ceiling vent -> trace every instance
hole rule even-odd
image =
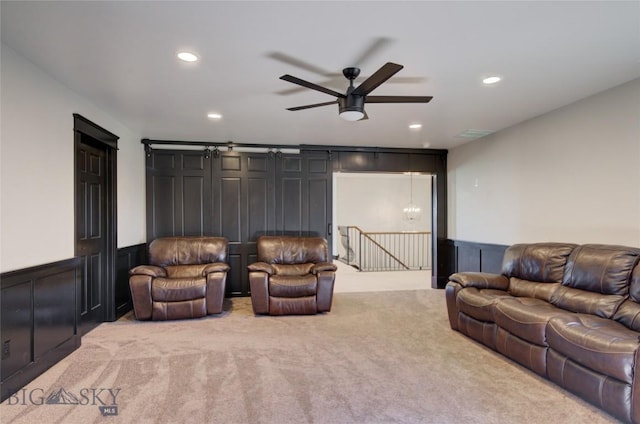
[[[492,133],[494,132],[492,131],[487,130],[469,129],[459,134],[458,137],[460,138],[475,139],[483,137]]]

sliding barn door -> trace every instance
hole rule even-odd
[[[277,229],[279,233],[300,236],[319,236],[325,238],[330,244],[331,240],[332,182],[331,165],[325,152],[303,152],[299,155],[283,155],[277,163],[276,185],[277,183],[276,202]]]
[[[146,162],[147,226],[147,237],[149,241],[159,237],[172,236],[199,236],[211,233],[211,162],[202,152],[164,151],[148,152]]]

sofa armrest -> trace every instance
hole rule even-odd
[[[255,314],[269,314],[269,291],[268,287],[269,283],[269,274],[263,271],[251,271],[249,274],[249,279],[251,295],[252,306]]]
[[[321,313],[324,312],[328,312],[331,310],[336,272],[329,270],[327,271],[319,271],[317,274],[317,287],[316,302],[317,312]]]
[[[313,274],[317,274],[320,272],[327,271],[331,271],[335,272],[337,270],[337,266],[335,264],[327,262],[319,262],[321,263],[316,263],[311,269],[311,273]]]
[[[449,281],[445,287],[445,297],[448,315],[450,326],[453,330],[458,330],[458,315],[459,311],[457,306],[456,299],[459,292],[463,287],[458,283],[453,281]]]
[[[474,287],[480,289],[488,289],[507,290],[509,285],[509,280],[505,275],[477,272],[463,272],[461,273],[455,273],[449,277],[449,281],[457,283],[464,288],[465,287]]]
[[[270,275],[274,275],[274,270],[272,266],[269,264],[265,262],[256,262],[254,263],[249,265],[248,268],[250,272],[264,272]]]
[[[204,267],[202,272],[202,276],[206,276],[211,273],[220,272],[227,272],[230,270],[230,266],[228,264],[220,262],[215,262],[217,263],[213,263],[209,264]]]
[[[131,275],[145,275],[153,277],[167,277],[167,273],[165,269],[161,267],[152,265],[140,265],[130,270],[129,273]]]
[[[151,285],[153,277],[148,275],[140,274],[130,276],[129,282],[134,312],[137,320],[148,320],[152,318],[152,306]]]
[[[217,272],[210,272],[205,274],[207,282],[206,299],[207,314],[218,314],[223,312],[227,273],[219,271]]]

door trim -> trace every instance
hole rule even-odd
[[[77,161],[77,154],[82,134],[87,135],[99,142],[104,149],[106,157],[106,217],[106,273],[102,296],[104,300],[104,312],[103,321],[112,321],[116,320],[115,301],[115,287],[117,252],[117,144],[119,137],[78,114],[73,114],[74,122],[74,223],[74,254],[78,257],[77,226],[77,215],[79,195],[77,191],[79,175]],[[79,302],[77,307],[78,325],[81,326],[80,315],[80,307]],[[81,291],[78,287],[78,297]]]

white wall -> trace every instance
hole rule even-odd
[[[410,189],[411,183],[409,175],[399,174],[369,173],[334,173],[333,184],[334,197],[333,201],[334,215],[333,223],[334,231],[334,255],[339,253],[337,249],[340,245],[338,226],[356,225],[365,231],[431,231],[431,175],[413,175],[413,203],[421,208],[422,213],[420,221],[408,221],[403,219],[403,208],[410,202]]]
[[[73,113],[78,113],[120,137],[119,142],[117,179],[118,217],[118,248],[145,242],[145,177],[144,150],[140,143],[141,135],[133,131],[52,78],[7,46],[1,46],[0,211],[0,271],[4,272],[70,258],[74,256],[74,150]]]
[[[619,244],[640,247],[640,78],[502,131],[451,150],[448,157],[448,237],[452,239],[501,244],[542,241]]]

